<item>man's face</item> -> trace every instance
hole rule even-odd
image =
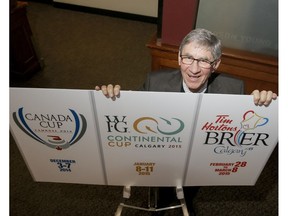
[[[182,76],[184,81],[188,87],[192,92],[197,92],[206,82],[212,73],[216,70],[220,63],[220,60],[214,63],[211,67],[207,68],[204,68],[200,67],[197,61],[195,61],[190,65],[182,63],[181,58],[179,53],[178,60]],[[205,47],[201,46],[194,42],[191,42],[183,47],[182,52],[182,56],[190,56],[194,58],[194,59],[203,60],[209,60],[207,61],[212,62],[215,60],[212,55],[210,51],[208,51]]]

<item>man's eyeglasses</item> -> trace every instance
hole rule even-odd
[[[211,62],[207,60],[203,59],[196,59],[191,56],[180,55],[181,59],[181,61],[183,64],[190,65],[195,61],[197,61],[199,67],[206,69],[212,68],[211,67],[217,60],[217,59]]]

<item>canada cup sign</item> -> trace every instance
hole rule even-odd
[[[38,113],[27,111],[22,107],[15,112],[13,112],[13,119],[17,126],[26,134],[35,140],[42,144],[54,149],[60,150],[69,148],[72,145],[78,142],[83,136],[87,128],[87,122],[85,118],[82,114],[78,114],[75,110],[71,109],[67,109],[67,113]]]

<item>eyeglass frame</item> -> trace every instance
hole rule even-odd
[[[181,61],[183,64],[188,65],[192,65],[195,60],[197,62],[199,67],[207,69],[211,68],[212,66],[218,59],[216,59],[213,61],[212,62],[208,60],[201,59],[197,59],[191,56],[187,55],[180,55]],[[200,61],[208,63],[210,66],[211,67],[201,67],[199,64]],[[184,57],[190,58],[192,60],[191,64],[184,63],[183,60]]]

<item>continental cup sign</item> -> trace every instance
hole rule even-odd
[[[105,161],[109,184],[114,185],[121,183],[121,185],[159,185],[181,185],[180,177],[184,171],[185,163],[185,155],[189,148],[188,139],[186,134],[190,127],[185,128],[185,123],[181,118],[169,117],[156,117],[146,116],[142,117],[124,116],[111,116],[105,115],[107,130],[102,132],[103,137],[102,142],[106,161]],[[169,172],[163,171],[169,167],[177,167],[177,170],[173,169],[173,172]],[[122,175],[118,176],[121,169]],[[173,158],[177,158],[177,164]]]
[[[107,131],[108,133],[112,133],[114,135],[107,135],[107,142],[108,146],[113,147],[122,147],[122,146],[126,147],[133,146],[137,148],[170,148],[166,143],[182,143],[181,137],[177,136],[180,132],[184,129],[185,125],[183,121],[177,118],[173,118],[169,119],[161,117],[141,117],[134,120],[131,128],[128,127],[127,116],[110,116],[106,115]],[[133,135],[129,135],[133,131]],[[115,135],[116,132],[120,135]]]
[[[38,142],[50,148],[58,150],[67,149],[72,145],[78,142],[83,136],[87,128],[87,122],[84,116],[78,113],[72,109],[68,109],[66,113],[37,113],[24,109],[24,107],[20,107],[17,111],[13,112],[13,119],[17,126],[27,135]]]
[[[195,116],[198,96],[191,98],[188,94],[174,93],[162,93],[160,98],[158,93],[136,92],[123,92],[120,97],[114,101],[108,99],[100,94],[95,94],[99,129],[103,150],[106,173],[109,185],[128,185],[132,186],[136,185],[173,186],[182,184],[185,167],[187,154],[189,151],[191,136],[191,131],[193,131],[193,123]],[[174,107],[181,104],[185,104],[178,109]]]

